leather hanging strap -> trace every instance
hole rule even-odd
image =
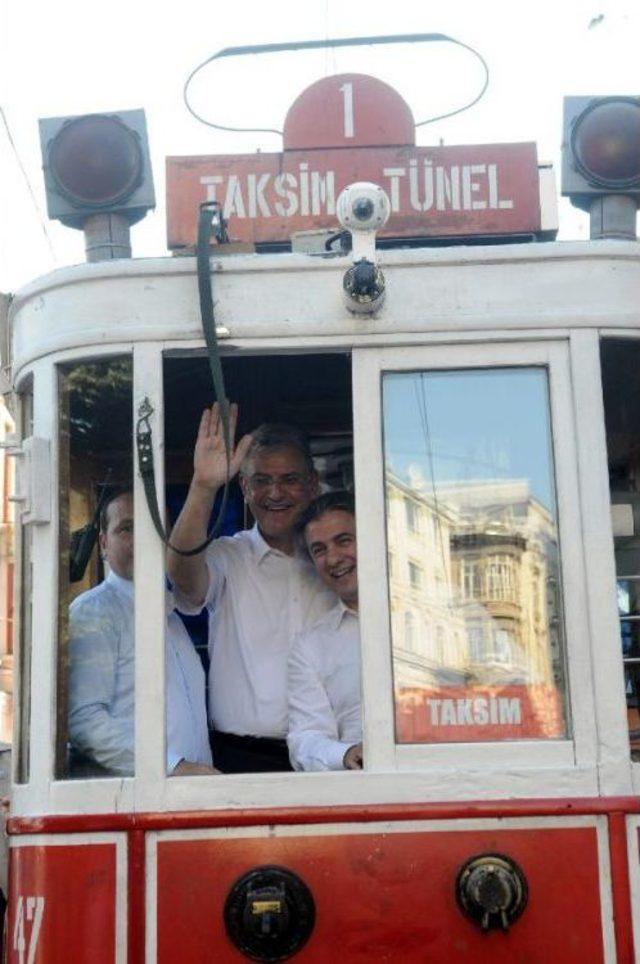
[[[139,409],[136,427],[136,440],[139,469],[150,514],[156,530],[163,543],[179,555],[192,556],[201,553],[219,533],[225,515],[228,499],[230,477],[229,477],[232,441],[230,436],[229,403],[226,394],[216,332],[211,278],[210,245],[215,217],[218,241],[228,241],[218,202],[207,202],[200,206],[197,247],[197,270],[201,317],[208,357],[216,398],[218,402],[225,446],[227,469],[221,505],[214,525],[206,540],[196,547],[188,550],[179,549],[172,544],[163,526],[156,496],[152,433],[150,419],[154,411],[148,398],[144,399]]]

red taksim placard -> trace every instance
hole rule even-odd
[[[523,739],[557,739],[565,736],[565,730],[561,697],[553,685],[531,684],[499,687],[472,686],[468,687],[455,686],[436,688],[421,687],[403,688],[395,694],[396,714],[396,739],[398,743],[487,742]]]
[[[401,97],[386,84],[365,76],[344,74],[315,83],[296,100],[288,113],[284,134],[285,150],[281,153],[179,157],[167,157],[167,209],[169,249],[195,245],[199,204],[210,199],[221,202],[232,240],[250,243],[288,241],[294,232],[337,227],[336,200],[342,188],[356,181],[371,181],[383,187],[390,196],[392,215],[382,235],[404,237],[530,234],[540,230],[539,185],[536,146],[532,143],[430,147],[415,147],[412,115]]]

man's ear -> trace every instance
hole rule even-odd
[[[103,558],[105,558],[106,548],[106,541],[104,533],[101,531],[99,534],[99,543],[100,553]]]
[[[239,484],[245,501],[247,501],[247,497],[248,483],[246,477],[240,474],[238,478]]]

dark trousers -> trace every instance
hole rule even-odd
[[[292,771],[287,748],[286,740],[262,737],[244,736],[213,730],[211,734],[212,753],[215,767],[225,773],[270,772]]]

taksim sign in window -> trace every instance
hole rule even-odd
[[[450,371],[385,372],[383,378],[385,490],[388,551],[397,563],[389,588],[397,743],[423,743],[565,738],[567,729],[559,543],[546,368],[525,367]]]

